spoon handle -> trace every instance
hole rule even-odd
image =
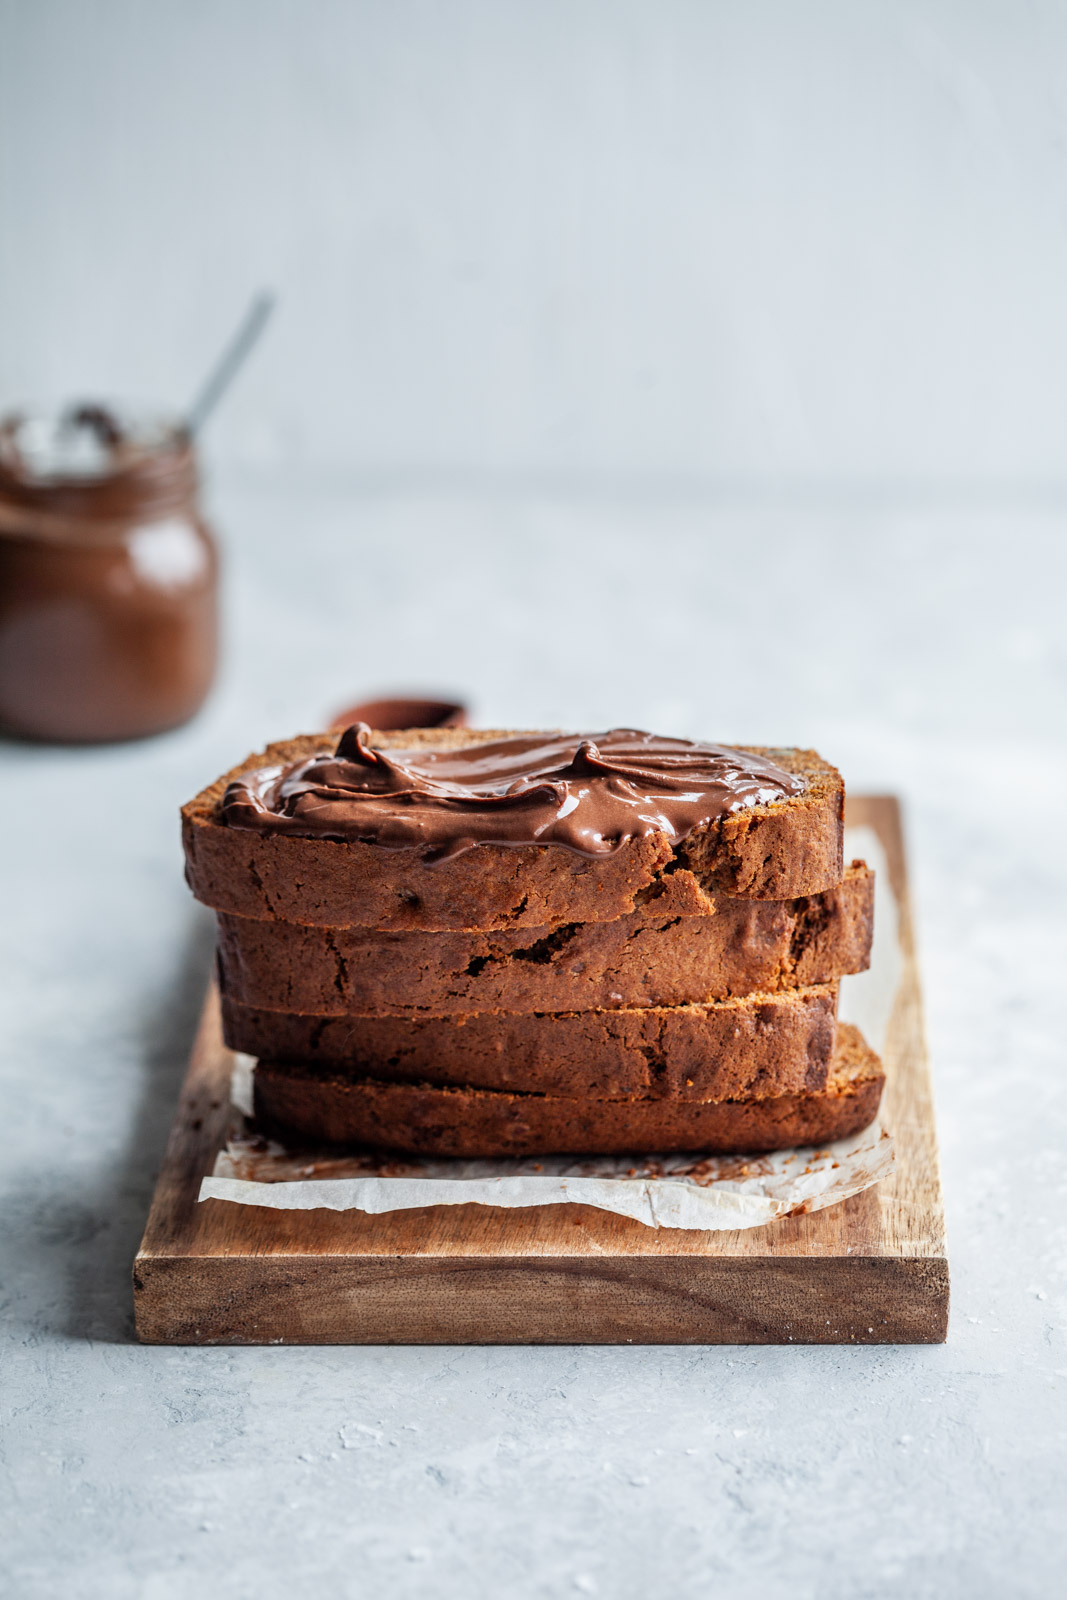
[[[275,296],[272,292],[262,291],[255,296],[235,334],[203,384],[187,415],[186,428],[191,438],[197,435],[225,392],[257,342],[274,308]]]

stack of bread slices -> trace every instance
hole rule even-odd
[[[592,855],[552,842],[479,841],[445,852],[369,836],[357,825],[277,826],[232,804],[234,794],[333,755],[334,738],[324,734],[288,741],[247,759],[183,809],[187,875],[194,894],[218,912],[220,989],[226,1042],[257,1058],[253,1100],[259,1125],[290,1139],[437,1156],[761,1151],[830,1141],[864,1127],[876,1114],[883,1083],[882,1066],[855,1029],[837,1022],[838,979],[867,967],[872,934],[873,876],[862,862],[843,862],[843,785],[838,772],[809,750],[748,750],[790,775],[794,791],[778,800],[733,809],[680,836],[654,830]],[[364,733],[365,744],[402,764],[444,752],[497,748],[520,735],[451,729]]]

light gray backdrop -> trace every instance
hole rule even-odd
[[[277,321],[210,437],[210,500],[225,550],[226,653],[217,692],[189,727],[139,745],[73,750],[0,745],[0,1597],[35,1600],[289,1600],[304,1593],[398,1600],[660,1600],[1052,1600],[1067,1568],[1067,1111],[1062,990],[1067,963],[1065,532],[1067,525],[1067,3],[795,0],[281,4],[281,0],[0,0],[0,402],[101,391],[182,401],[259,284],[281,292]],[[740,742],[813,744],[840,765],[853,789],[896,790],[905,801],[945,1175],[954,1289],[949,1344],[930,1348],[143,1349],[132,1342],[130,1273],[211,965],[212,924],[182,884],[177,806],[247,752],[375,691],[407,685],[467,693],[487,725],[595,727],[621,722]]]
[[[1067,7],[1055,0],[745,0],[357,0],[4,0],[0,7],[0,403],[92,389],[182,402],[254,288],[269,283],[282,295],[277,326],[214,436],[218,459],[261,469],[310,465],[349,472],[700,480],[718,485],[1043,485],[1066,483],[1067,373]]]

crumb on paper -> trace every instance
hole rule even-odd
[[[424,1160],[371,1153],[339,1153],[325,1149],[289,1149],[277,1140],[265,1138],[236,1114],[228,1142],[216,1159],[214,1172],[202,1181],[200,1197],[284,1209],[364,1210],[375,1214],[436,1204],[482,1204],[510,1208],[577,1202],[632,1218],[648,1226],[705,1230],[744,1229],[833,1206],[876,1183],[890,1171],[894,1157],[891,1135],[878,1123],[821,1151],[785,1151],[755,1156],[651,1155],[595,1158],[543,1157],[534,1160]]]

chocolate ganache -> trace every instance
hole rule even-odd
[[[663,737],[631,729],[572,735],[526,733],[462,747],[372,748],[369,726],[359,722],[344,731],[336,750],[287,767],[252,770],[230,784],[222,800],[222,820],[231,827],[342,841],[359,841],[390,849],[420,849],[431,859],[446,859],[478,845],[518,846],[555,845],[589,856],[608,855],[633,840],[662,832],[675,842],[739,809],[782,801],[803,791],[803,781],[769,761],[744,750]]]

